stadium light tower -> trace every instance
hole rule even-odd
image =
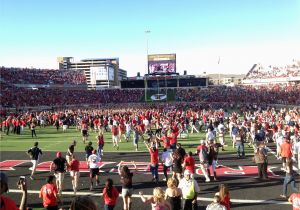
[[[145,74],[149,73],[148,72],[148,62],[149,48],[149,36],[151,32],[150,30],[146,30],[145,32],[146,36],[146,51],[147,55],[146,53],[147,58],[145,59],[147,59],[146,62],[146,70]]]

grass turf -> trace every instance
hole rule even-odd
[[[73,139],[77,141],[77,151],[84,151],[85,145],[82,140],[81,133],[74,127],[70,127],[64,134],[61,129],[57,131],[53,126],[49,126],[45,128],[41,128],[37,127],[36,131],[37,135],[37,138],[32,138],[30,130],[26,127],[20,136],[12,133],[7,134],[2,132],[1,131],[0,151],[26,151],[33,146],[34,142],[39,141],[39,147],[44,151],[57,151],[66,152],[68,147],[72,143]],[[129,142],[123,141],[119,143],[119,150],[116,150],[113,146],[110,132],[105,132],[104,135],[105,143],[104,148],[104,152],[135,152],[135,148],[132,141],[132,135]],[[186,151],[190,151],[194,152],[199,144],[200,139],[205,139],[205,132],[203,131],[199,133],[188,134],[190,135],[186,138],[178,138],[178,142],[182,144]],[[228,134],[225,136],[225,140],[228,145],[225,149],[227,151],[219,151],[222,153],[234,153],[236,149],[232,148],[232,144],[231,139]],[[94,149],[97,147],[96,137],[97,133],[90,131],[89,134],[88,141],[92,141]],[[139,152],[146,152],[147,150],[144,144],[142,139],[140,139],[139,144]],[[252,150],[245,145],[245,153]]]

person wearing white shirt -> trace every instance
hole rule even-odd
[[[163,171],[165,178],[162,180],[167,181],[168,179],[167,171],[169,168],[171,172],[172,168],[173,162],[172,154],[169,150],[168,151],[166,147],[165,149],[164,147],[163,152],[161,156],[161,159],[163,163]]]
[[[130,140],[131,130],[131,123],[130,122],[126,122],[125,124],[126,134],[126,140],[128,143],[129,138]]]
[[[93,190],[93,180],[96,176],[96,186],[98,186],[100,181],[99,182],[99,177],[100,173],[99,172],[99,168],[98,164],[101,160],[97,154],[97,152],[98,151],[94,150],[92,151],[92,155],[90,155],[87,161],[88,162],[88,166],[90,170],[90,190]]]

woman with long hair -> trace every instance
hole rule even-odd
[[[124,161],[121,161],[118,168],[118,171],[121,178],[122,188],[122,193],[124,210],[130,210],[132,202],[131,197],[133,193],[133,188],[132,181],[133,173],[130,172],[130,170],[127,165],[126,165],[122,167],[121,166],[123,162]],[[135,171],[136,169],[136,165],[133,160],[132,163],[134,166]]]
[[[225,184],[220,184],[219,186],[219,190],[220,204],[224,205],[226,208],[226,210],[230,210],[230,196],[228,186]]]
[[[104,210],[113,210],[116,204],[117,200],[118,196],[119,198],[119,193],[117,189],[113,186],[113,182],[112,179],[108,178],[105,184],[105,188],[103,190],[104,208]]]
[[[142,191],[140,192],[139,193],[143,202],[146,203],[150,203],[152,207],[152,210],[171,210],[171,206],[169,202],[165,200],[165,198],[164,191],[159,187],[155,187],[153,191],[153,196],[145,198]]]
[[[181,189],[178,188],[178,183],[176,179],[174,178],[169,178],[167,182],[167,187],[165,194],[165,199],[169,202],[171,206],[171,210],[180,210],[181,208],[181,201],[182,193]]]
[[[176,178],[179,181],[181,178],[183,170],[182,165],[182,159],[178,151],[179,150],[175,150],[175,152],[173,154],[173,173],[172,178]]]

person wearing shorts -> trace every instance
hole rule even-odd
[[[42,155],[42,150],[38,148],[38,142],[35,142],[34,145],[34,147],[28,150],[27,153],[30,156],[32,164],[33,164],[32,168],[32,172],[30,178],[31,179],[33,180],[35,178],[33,177],[36,170],[37,165],[39,161],[40,155]]]
[[[121,165],[125,162],[121,161],[118,167],[118,172],[120,176],[122,185],[122,194],[121,192],[123,199],[123,208],[124,210],[128,210],[131,209],[131,204],[132,202],[131,197],[133,193],[133,188],[132,181],[133,173],[130,172],[130,170],[127,165],[123,166]],[[132,163],[134,166],[135,171],[137,169],[136,165],[133,161]]]
[[[90,189],[92,192],[93,188],[93,180],[96,176],[96,186],[98,186],[100,182],[99,179],[99,175],[100,175],[99,171],[99,167],[98,164],[100,161],[99,155],[98,157],[97,155],[97,151],[95,150],[93,150],[92,153],[93,154],[88,157],[88,165],[90,169]]]
[[[66,159],[63,157],[62,156],[61,152],[57,152],[56,159],[54,159],[50,166],[50,171],[54,170],[55,178],[56,176],[56,185],[58,189],[59,194],[61,195],[62,191],[64,177],[67,167],[68,169],[68,164]]]
[[[80,174],[79,170],[80,164],[80,162],[76,159],[74,155],[72,155],[71,158],[71,160],[69,164],[70,168],[70,175],[72,180],[72,184],[74,193],[74,195],[76,195],[78,187],[78,185]]]

